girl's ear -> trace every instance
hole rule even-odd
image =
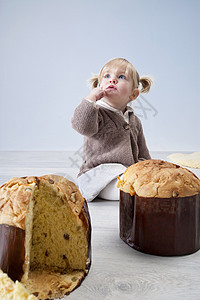
[[[136,87],[133,91],[132,95],[130,96],[130,100],[135,100],[139,95],[139,89],[137,88]]]

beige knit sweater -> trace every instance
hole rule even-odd
[[[149,159],[151,158],[146,144],[141,123],[137,116],[135,116],[133,112],[130,113],[129,124],[125,122],[124,118],[116,113],[103,107],[97,106],[84,99],[77,107],[72,118],[72,127],[78,132],[84,136],[83,161],[78,177],[79,176],[89,170],[103,163],[121,163],[127,167],[141,160]]]

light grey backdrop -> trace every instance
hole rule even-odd
[[[200,23],[199,19],[200,1],[196,0],[122,0],[97,0],[0,0],[0,150],[78,150],[82,144],[82,137],[71,128],[70,120],[74,110],[83,97],[90,93],[86,82],[92,72],[96,73],[107,60],[116,57],[125,57],[134,64],[140,75],[147,74],[151,75],[156,79],[151,92],[135,103],[135,111],[142,121],[149,150],[200,151],[199,116],[200,109],[199,94],[200,73],[199,68],[199,55],[200,51],[199,34]]]

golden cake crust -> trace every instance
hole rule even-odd
[[[25,230],[25,220],[30,200],[36,186],[41,182],[46,182],[46,184],[52,185],[56,192],[60,193],[61,196],[64,201],[68,202],[69,206],[74,214],[79,217],[85,200],[82,196],[79,190],[76,185],[72,182],[63,177],[56,175],[46,175],[39,177],[24,177],[18,178],[14,177],[8,181],[0,187],[0,224],[6,224],[18,227]]]
[[[172,197],[182,197],[191,196],[200,193],[200,181],[198,177],[190,171],[175,164],[160,160],[150,159],[152,160],[147,160],[136,163],[127,168],[122,177],[122,179],[118,178],[117,187],[123,191],[132,195],[136,194],[141,197],[171,198]]]

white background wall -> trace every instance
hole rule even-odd
[[[104,63],[114,57],[125,57],[134,64],[140,75],[147,74],[152,75],[155,79],[155,83],[150,93],[144,96],[145,100],[140,99],[135,108],[135,112],[141,118],[149,150],[200,151],[199,90],[200,77],[199,60],[200,47],[199,36],[200,23],[199,18],[200,0],[122,0],[16,0],[0,0],[0,150],[76,150],[82,146],[82,137],[71,128],[70,120],[74,110],[83,97],[90,93],[86,82],[92,72],[97,73]]]

